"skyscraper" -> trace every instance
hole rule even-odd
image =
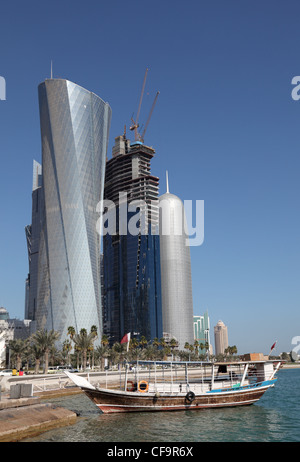
[[[204,346],[207,342],[210,347],[210,324],[209,319],[208,312],[206,311],[203,316],[195,316],[193,317],[194,323],[194,339],[198,341],[199,345],[203,344]],[[205,353],[205,349],[199,351],[202,353]]]
[[[116,229],[114,233],[108,232],[103,236],[104,298],[105,307],[104,312],[104,331],[109,337],[111,343],[118,342],[127,332],[138,338],[144,336],[149,340],[162,337],[161,293],[160,272],[160,262],[158,224],[158,189],[159,179],[150,173],[150,163],[155,151],[151,148],[138,141],[132,143],[123,135],[115,139],[112,157],[106,164],[105,191],[104,196],[106,201],[111,201],[115,206]]]
[[[185,231],[185,225],[186,221],[184,207],[182,201],[175,195],[170,193],[167,179],[167,192],[159,197],[159,221],[160,243],[161,279],[163,325],[164,336],[170,339],[173,338],[177,339],[179,349],[183,349],[186,342],[193,344],[194,340],[193,325],[193,309],[192,284],[190,254],[190,249],[186,242],[188,237]]]
[[[39,246],[43,212],[42,176],[42,166],[35,159],[33,162],[33,175],[32,198],[32,208],[31,225],[26,226],[25,230],[26,236],[28,254],[29,272],[26,284],[25,315],[25,319],[34,321],[36,316],[37,300],[38,269],[39,251]]]
[[[78,333],[83,327],[89,331],[94,324],[101,336],[102,330],[100,267],[100,237],[96,230],[96,225],[99,215],[96,211],[97,204],[103,197],[105,167],[111,112],[109,105],[96,95],[76,84],[64,79],[48,79],[39,85],[39,97],[42,151],[42,172],[43,218],[39,238],[38,275],[37,282],[37,302],[35,316],[37,329],[54,329],[60,333],[60,344],[66,338],[68,326],[73,326]]]
[[[225,349],[228,347],[228,332],[227,328],[224,323],[220,320],[214,328],[215,348],[215,355],[222,354],[224,354]]]

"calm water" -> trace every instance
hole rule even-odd
[[[57,442],[199,442],[300,442],[300,369],[286,369],[279,372],[276,386],[268,390],[259,402],[251,406],[223,409],[151,413],[140,413],[109,415],[103,415],[85,395],[80,395],[50,400],[54,404],[67,408],[80,414],[76,424],[47,432],[37,437],[22,441]]]

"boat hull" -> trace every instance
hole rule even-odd
[[[93,390],[85,388],[82,388],[86,394],[104,414],[129,412],[162,411],[195,410],[199,410],[207,408],[216,408],[237,406],[253,404],[260,399],[265,392],[271,385],[266,385],[242,390],[222,391],[212,391],[195,397],[192,402],[188,401],[186,395],[161,395],[150,393],[123,392],[104,389],[97,389]]]

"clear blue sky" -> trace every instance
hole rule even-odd
[[[69,79],[94,92],[110,103],[113,115],[110,134],[109,157],[115,136],[122,134],[125,123],[129,128],[131,115],[136,112],[146,66],[149,70],[140,123],[145,122],[156,92],[161,92],[146,134],[145,142],[157,149],[151,172],[161,178],[160,192],[166,192],[165,171],[169,171],[170,191],[184,199],[205,201],[205,239],[202,246],[191,248],[194,307],[195,314],[209,313],[213,340],[213,326],[221,319],[228,327],[230,345],[237,345],[238,352],[261,351],[268,354],[271,345],[277,339],[276,351],[290,351],[292,338],[300,335],[300,279],[299,246],[300,103],[291,99],[292,77],[300,74],[300,5],[297,0],[277,1],[272,0],[160,1],[53,0],[49,2],[18,0],[1,4],[0,53],[0,73],[7,81],[7,101],[0,101],[1,205],[0,249],[1,253],[0,304],[8,309],[11,317],[24,318],[25,282],[28,266],[24,228],[31,220],[32,161],[41,159],[41,150],[37,85],[50,75],[50,63],[53,59],[53,76]]]

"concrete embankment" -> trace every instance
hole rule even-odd
[[[6,397],[1,399],[0,404],[0,442],[14,442],[25,438],[30,437],[51,429],[62,426],[70,425],[76,422],[77,417],[75,413],[67,409],[57,407],[51,404],[40,402],[40,398],[29,398],[11,399]]]
[[[77,387],[63,374],[46,375],[15,377],[0,377],[0,390],[2,389],[0,401],[0,442],[14,442],[19,441],[25,438],[34,436],[54,428],[70,425],[75,423],[77,419],[77,414],[67,409],[58,407],[52,404],[44,402],[48,399],[82,393],[81,389]],[[22,397],[15,399],[12,398],[11,388],[19,384],[33,385],[33,396],[26,397]],[[118,373],[104,374],[106,373],[91,373],[91,382],[104,384],[104,382],[112,383],[118,381]],[[88,374],[79,374],[88,378]]]

